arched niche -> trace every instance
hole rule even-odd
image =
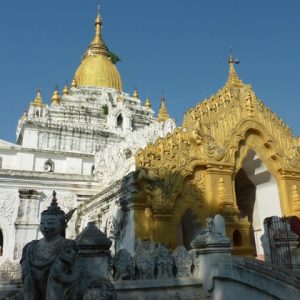
[[[4,239],[3,234],[1,228],[0,231],[0,256],[4,255],[3,254]]]
[[[123,129],[123,118],[122,114],[119,114],[117,117],[116,124],[117,122],[117,128]]]
[[[93,175],[95,171],[95,165],[93,164],[91,168],[91,175]]]
[[[235,229],[233,233],[233,246],[235,247],[239,247],[243,246],[243,243],[242,236],[239,230]]]
[[[247,217],[251,224],[250,241],[256,250],[256,255],[260,257],[264,255],[260,239],[264,231],[263,223],[265,218],[273,215],[282,216],[280,201],[279,191],[276,179],[272,175],[264,163],[254,150],[250,149],[249,148],[243,160],[240,168],[235,177],[235,185],[236,203],[239,209],[241,217]]]
[[[202,227],[199,221],[199,218],[194,214],[193,210],[189,208],[190,209],[187,209],[183,216],[182,216],[180,221],[177,225],[176,234],[176,244],[177,246],[182,245],[186,247],[187,250],[191,249],[190,243],[195,239],[198,234],[199,234]]]
[[[46,162],[45,160],[44,167],[44,171],[47,172],[54,172],[55,166],[55,164],[53,160],[49,158]]]

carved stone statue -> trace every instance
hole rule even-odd
[[[129,280],[133,279],[134,271],[134,261],[132,257],[129,252],[125,249],[120,249],[116,254],[114,258],[114,272],[113,276],[115,280]]]
[[[104,287],[113,293],[114,288],[110,282],[106,279],[92,275],[83,267],[78,256],[79,248],[76,242],[72,240],[65,239],[64,234],[67,222],[66,215],[57,204],[56,194],[54,191],[52,202],[48,209],[42,212],[40,224],[40,229],[44,237],[40,240],[35,240],[29,243],[24,247],[21,261],[24,300],[57,300],[64,299],[81,300],[89,288],[96,288],[100,289]],[[115,299],[113,298],[101,298],[104,299]]]
[[[159,245],[155,250],[155,255],[156,259],[155,260],[157,272],[157,278],[160,279],[167,279],[174,278],[173,271],[174,264],[174,260],[172,256],[170,254],[169,250],[166,246],[162,245]]]
[[[138,279],[144,280],[149,279],[153,279],[155,278],[154,274],[155,268],[155,261],[151,248],[152,245],[150,241],[145,241],[139,243],[136,249],[135,258],[135,263],[136,267],[138,270]]]
[[[192,258],[191,256],[184,246],[179,246],[174,250],[173,254],[177,271],[177,278],[191,277]]]
[[[202,230],[198,236],[191,242],[192,249],[211,246],[218,247],[230,247],[231,243],[230,239],[226,236],[225,225],[225,221],[223,217],[221,215],[217,214],[212,218],[207,218],[207,228]]]

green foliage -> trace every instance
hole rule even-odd
[[[105,115],[108,115],[109,109],[108,110],[108,105],[104,105],[102,106],[103,112]]]
[[[109,52],[109,57],[112,63],[115,64],[116,64],[121,61],[120,57],[114,53],[110,51]]]

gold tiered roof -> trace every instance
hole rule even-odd
[[[122,84],[120,75],[114,63],[112,63],[109,50],[103,41],[101,32],[102,28],[102,20],[98,9],[98,14],[95,21],[95,36],[93,40],[90,44],[84,55],[80,65],[77,70],[74,77],[75,81],[78,86],[91,87],[105,87],[114,88],[118,90],[118,91],[122,91]]]

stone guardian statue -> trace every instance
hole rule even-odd
[[[29,242],[23,249],[21,264],[22,269],[23,295],[23,300],[79,300],[83,299],[85,294],[90,288],[108,291],[110,296],[100,299],[115,299],[115,293],[113,285],[107,279],[95,276],[88,272],[80,262],[80,257],[78,256],[79,248],[77,244],[74,240],[65,239],[64,235],[67,223],[66,215],[57,204],[56,194],[54,191],[51,205],[41,214],[40,229],[43,235],[42,239]]]

